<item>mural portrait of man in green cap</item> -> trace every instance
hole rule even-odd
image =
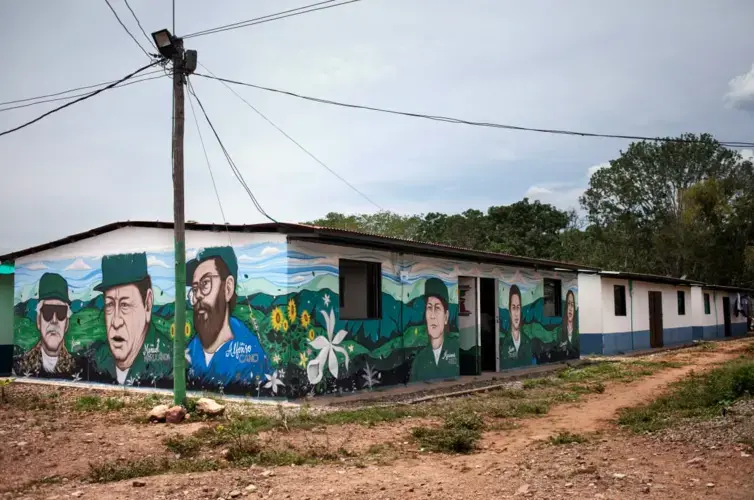
[[[152,309],[154,302],[151,278],[148,273],[146,253],[141,253],[105,256],[101,259],[102,282],[94,288],[103,293],[104,315],[107,340],[106,344],[101,342],[95,349],[93,364],[94,373],[90,370],[90,379],[99,379],[103,381],[116,381],[120,384],[128,383],[132,385],[148,385],[147,380],[163,379],[172,373],[172,359],[170,355],[171,341],[157,334],[152,322]]]
[[[433,379],[451,378],[459,376],[459,342],[447,335],[449,319],[449,295],[447,287],[443,281],[437,278],[426,279],[425,288],[425,318],[427,331],[429,338],[429,345],[420,351],[414,359],[411,369],[410,382]]]
[[[40,340],[35,346],[16,361],[15,372],[20,375],[32,374],[36,376],[49,377],[59,376],[72,373],[75,366],[75,361],[65,347],[64,337],[68,330],[71,313],[67,282],[61,275],[52,273],[44,273],[41,278],[39,284],[38,301],[36,311],[36,325],[40,335]]]

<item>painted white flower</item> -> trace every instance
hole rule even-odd
[[[328,307],[330,304],[330,296],[329,294],[325,294],[323,298],[323,301],[326,307]]]
[[[319,350],[319,352],[315,359],[310,361],[307,366],[307,373],[310,384],[315,384],[322,380],[325,370],[325,363],[326,361],[330,372],[336,379],[338,377],[339,365],[336,353],[342,353],[345,357],[345,361],[346,369],[348,369],[349,360],[349,356],[345,348],[338,346],[343,341],[348,333],[346,330],[341,330],[334,335],[335,321],[334,310],[330,309],[329,315],[324,311],[320,311],[325,319],[327,337],[320,336],[308,342],[313,348]]]
[[[375,369],[371,367],[367,361],[362,376],[370,390],[374,385],[380,384],[381,374]]]
[[[280,376],[278,370],[275,370],[272,375],[264,374],[267,381],[263,386],[264,388],[272,390],[273,394],[277,394],[278,387],[284,387],[285,385],[283,381],[279,379],[282,375],[281,373]]]
[[[81,381],[82,377],[81,376],[81,371],[80,371],[76,373],[75,373],[72,379],[73,382],[77,382]]]
[[[278,354],[274,354],[272,358],[273,363],[278,364],[280,363],[281,359],[281,358]]]

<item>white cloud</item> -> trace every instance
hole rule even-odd
[[[611,165],[607,162],[589,167],[588,171],[587,176],[589,179],[598,171],[604,168],[606,168],[610,166]]]
[[[588,168],[585,177],[578,181],[567,183],[555,183],[543,185],[533,185],[527,189],[524,196],[532,199],[551,204],[558,208],[567,210],[572,209],[580,209],[580,204],[579,199],[583,194],[590,179],[597,171],[610,166],[606,161]]]
[[[265,247],[260,253],[260,256],[274,255],[282,251],[278,248],[270,246],[267,246],[269,247]]]
[[[168,264],[154,256],[149,255],[147,259],[147,263],[148,267],[162,267],[170,270],[170,266]]]
[[[242,262],[253,262],[257,260],[256,258],[244,254],[237,257],[237,261]]]
[[[72,263],[63,270],[68,271],[80,271],[91,270],[91,267],[85,263],[83,259],[79,258]]]
[[[196,258],[198,251],[197,249],[190,249],[186,251],[186,261]]]
[[[725,97],[726,105],[731,108],[743,109],[744,110],[754,111],[754,63],[750,70],[745,74],[734,77],[729,83],[729,90]]]
[[[41,262],[37,262],[39,263],[33,263],[24,267],[26,267],[26,269],[34,271],[48,269],[48,266]]]
[[[539,196],[552,194],[552,190],[547,188],[535,185],[528,188],[528,189],[524,195],[525,197],[534,198],[536,199]]]

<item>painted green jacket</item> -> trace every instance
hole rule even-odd
[[[505,369],[529,366],[535,363],[533,355],[531,340],[523,327],[520,333],[521,342],[517,351],[511,334],[507,332],[504,333],[501,344],[501,356],[500,360],[501,368]]]
[[[172,340],[156,331],[152,322],[149,327],[143,345],[128,372],[125,384],[139,386],[155,386],[170,385],[166,383],[172,378]],[[116,365],[107,341],[105,340],[96,342],[92,349],[93,353],[89,370],[89,380],[94,381],[117,383]]]
[[[460,372],[459,355],[459,339],[446,334],[438,362],[436,364],[434,353],[432,349],[431,344],[423,348],[416,356],[413,361],[411,369],[410,382],[414,382],[433,379],[445,379],[458,377]]]

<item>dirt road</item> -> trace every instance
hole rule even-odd
[[[670,368],[632,383],[607,383],[604,393],[590,395],[577,403],[557,406],[541,418],[522,420],[514,430],[485,432],[479,453],[464,457],[420,452],[407,436],[412,423],[404,421],[364,429],[336,428],[332,439],[346,438],[360,441],[358,447],[392,441],[401,455],[385,465],[350,464],[236,469],[197,474],[173,474],[144,478],[145,486],[133,486],[132,481],[90,485],[76,478],[62,484],[40,484],[37,488],[11,494],[11,498],[62,499],[78,493],[82,499],[209,499],[248,498],[315,499],[372,499],[543,498],[658,498],[666,499],[697,498],[754,499],[754,459],[733,444],[715,449],[700,449],[690,444],[669,444],[619,431],[614,423],[618,409],[652,400],[669,385],[695,370],[699,372],[740,355],[741,345],[748,340],[721,343],[715,351],[685,350],[662,354],[662,360],[688,363],[681,368]],[[123,447],[105,434],[90,436],[82,451],[77,444],[84,429],[80,427],[64,448],[72,465],[65,470],[80,469],[92,445],[106,449],[112,445],[118,454]],[[161,428],[148,426],[140,439],[125,427],[116,431],[135,453],[164,453],[164,448],[154,445]],[[3,469],[19,471],[18,464],[11,465],[8,460],[24,459],[24,467],[49,467],[49,460],[42,449],[19,458],[14,451],[1,457]],[[562,430],[589,435],[588,443],[556,447],[542,442]]]

